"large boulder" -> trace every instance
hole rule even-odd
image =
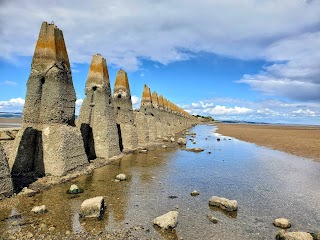
[[[171,211],[167,213],[158,217],[153,220],[153,224],[157,225],[162,228],[167,229],[170,227],[170,228],[174,228],[177,224],[178,220],[178,215],[180,214],[176,211]]]
[[[224,210],[229,211],[236,211],[238,208],[238,204],[236,200],[231,200],[221,197],[213,196],[209,201],[209,205],[218,207]]]
[[[104,211],[104,199],[102,196],[98,196],[93,198],[87,199],[83,202],[82,203],[80,209],[80,214],[79,214],[81,218],[102,218]]]

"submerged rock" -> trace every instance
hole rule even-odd
[[[36,206],[32,208],[31,212],[33,212],[35,214],[42,214],[47,212],[48,211],[45,205],[40,205],[42,206]]]
[[[203,149],[199,148],[189,148],[185,149],[186,151],[193,152],[200,152],[205,151]]]
[[[122,173],[121,173],[116,176],[116,180],[123,181],[127,179],[126,175]]]
[[[313,240],[313,238],[311,234],[306,232],[286,232],[285,230],[281,230],[276,236],[276,239],[279,240]]]
[[[82,203],[80,208],[80,212],[79,214],[81,218],[100,218],[103,216],[104,210],[104,199],[102,196],[98,196],[93,198],[87,199],[83,202]]]
[[[179,145],[186,145],[187,144],[187,140],[184,138],[179,138],[177,141]]]
[[[200,193],[198,191],[194,190],[189,194],[192,196],[198,196]]]
[[[238,208],[238,204],[236,200],[231,200],[221,197],[213,196],[209,201],[209,205],[214,206],[220,207],[222,209],[228,211],[236,211]]]
[[[157,225],[162,228],[167,229],[170,227],[172,228],[176,227],[178,221],[178,217],[179,213],[176,211],[171,211],[167,213],[154,219],[153,222],[153,224]]]
[[[207,217],[211,222],[215,224],[218,223],[218,219],[211,215],[207,215]]]
[[[287,229],[285,228],[290,228],[291,226],[291,224],[289,220],[285,218],[278,218],[274,220],[273,225],[280,228]]]

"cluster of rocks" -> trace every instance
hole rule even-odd
[[[31,72],[27,84],[26,99],[23,112],[23,123],[13,142],[11,153],[6,157],[0,144],[0,176],[2,180],[0,186],[0,197],[9,196],[13,193],[11,175],[16,176],[32,173],[38,177],[47,175],[61,176],[88,166],[90,161],[97,158],[108,159],[119,155],[123,152],[131,151],[167,138],[174,142],[173,134],[188,128],[199,121],[188,113],[156,92],[151,93],[150,88],[144,84],[141,103],[140,111],[133,111],[130,89],[127,73],[121,69],[117,73],[113,94],[111,90],[108,70],[106,59],[99,54],[93,55],[85,87],[86,96],[83,102],[77,122],[75,122],[75,109],[76,95],[72,79],[70,64],[62,31],[52,23],[43,22],[40,30],[31,65]],[[178,144],[184,144],[184,140],[180,140]]]
[[[276,239],[279,240],[319,240],[320,238],[320,233],[315,233],[303,232],[297,231],[299,232],[291,232],[285,231],[291,227],[291,223],[288,219],[284,218],[278,218],[274,220],[273,225],[282,229],[280,231],[276,236]]]

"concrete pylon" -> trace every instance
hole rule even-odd
[[[0,145],[0,188],[0,198],[11,196],[13,193],[13,185],[10,173],[10,169],[8,163],[8,159],[7,161],[6,155],[3,149],[1,143]]]
[[[126,151],[134,149],[138,147],[138,140],[137,131],[134,119],[135,117],[133,112],[131,96],[129,83],[128,79],[127,74],[124,70],[119,70],[117,73],[114,88],[113,98],[114,106],[116,110],[116,121],[118,129],[120,144],[120,149]]]
[[[153,112],[154,116],[156,119],[157,138],[157,139],[161,139],[164,135],[165,136],[164,128],[163,119],[161,113],[159,101],[158,94],[154,91],[151,96],[152,96],[152,100]]]
[[[26,99],[23,114],[23,124],[21,129],[17,135],[13,146],[13,150],[9,160],[9,164],[13,174],[17,174],[29,172],[34,172],[40,175],[64,175],[69,171],[84,165],[88,164],[84,149],[80,131],[75,126],[75,106],[76,96],[72,80],[70,65],[62,31],[53,24],[43,22],[40,31],[32,62],[30,75],[27,84],[27,88]]]
[[[80,127],[84,143],[86,153],[89,159],[102,158],[109,158],[120,154],[118,131],[116,123],[116,117],[111,94],[111,90],[108,71],[106,61],[100,54],[95,54],[92,59],[86,83],[85,92],[86,96],[81,107],[77,125]]]

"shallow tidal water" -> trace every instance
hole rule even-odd
[[[274,239],[279,230],[271,224],[275,218],[285,217],[291,220],[292,226],[288,231],[303,231],[320,232],[320,164],[316,162],[234,139],[216,134],[214,126],[199,125],[189,130],[197,134],[195,138],[196,144],[190,143],[191,136],[187,136],[187,147],[199,147],[205,150],[199,153],[188,152],[179,148],[157,149],[146,153],[130,154],[107,166],[97,169],[91,174],[79,177],[71,182],[55,186],[32,197],[18,197],[0,201],[0,235],[9,230],[13,232],[23,228],[32,230],[33,226],[45,223],[47,227],[54,226],[54,232],[63,234],[67,231],[75,232],[96,232],[140,226],[137,235],[143,239],[149,238],[164,239]],[[79,220],[79,209],[83,200],[97,196],[104,196],[107,207],[103,220]],[[179,211],[178,224],[174,233],[164,232],[153,226],[151,221],[155,218],[172,210]],[[231,214],[209,207],[208,201],[213,195],[237,200],[239,208],[237,212]],[[84,193],[73,195],[65,194],[72,182],[84,189]],[[31,207],[45,204],[49,212],[41,215],[30,214]],[[129,180],[117,183],[112,181],[118,173],[125,173]],[[217,225],[210,222],[206,215],[212,215],[219,219]],[[200,191],[200,196],[193,197],[189,194],[194,190]]]

